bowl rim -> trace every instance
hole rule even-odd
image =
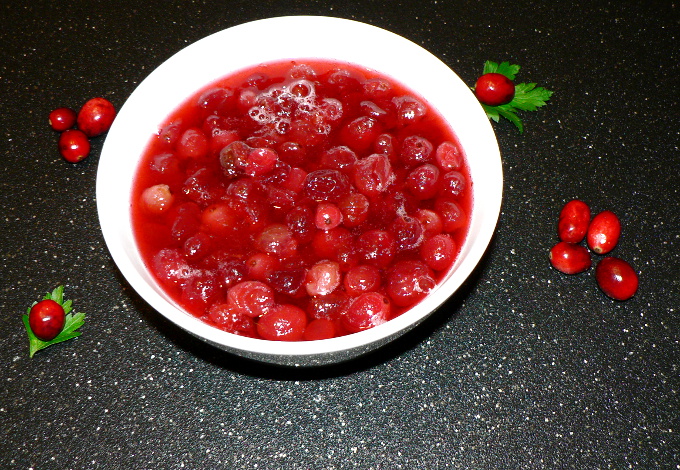
[[[99,219],[105,242],[116,265],[132,288],[152,307],[173,323],[208,342],[239,351],[263,355],[286,356],[312,356],[362,348],[390,338],[413,327],[426,318],[460,288],[472,272],[488,247],[499,219],[502,199],[503,179],[499,147],[491,124],[471,91],[452,69],[424,48],[401,36],[381,28],[353,20],[323,16],[300,15],[266,18],[241,24],[216,32],[185,47],[170,57],[148,75],[135,89],[121,108],[107,136],[102,150],[97,173],[96,194]],[[481,134],[487,140],[480,144],[492,165],[484,167],[488,177],[478,181],[473,178],[473,207],[468,234],[475,228],[475,240],[466,239],[454,267],[444,280],[414,308],[383,324],[367,330],[340,337],[315,341],[281,342],[238,336],[218,329],[185,312],[160,288],[137,254],[133,237],[130,245],[131,230],[111,215],[120,215],[121,201],[111,201],[122,184],[112,182],[111,175],[121,173],[116,163],[121,153],[139,147],[141,134],[146,136],[145,146],[161,123],[184,100],[174,101],[169,108],[151,113],[142,108],[142,117],[152,117],[143,123],[138,122],[139,107],[158,102],[159,95],[168,91],[167,76],[184,69],[190,77],[178,76],[171,85],[179,88],[173,94],[187,98],[212,82],[233,72],[227,69],[220,75],[210,67],[201,86],[193,87],[197,82],[196,59],[243,36],[251,37],[263,29],[270,31],[288,31],[290,36],[277,45],[277,49],[293,44],[292,39],[301,41],[302,31],[330,34],[338,32],[387,44],[399,51],[400,58],[415,59],[433,68],[438,85],[446,83],[470,113],[465,119],[465,132],[451,124],[466,154],[474,134]],[[328,41],[317,41],[302,48],[310,53],[282,56],[277,60],[320,58],[352,63],[375,70],[394,79],[425,98],[431,106],[441,112],[440,107],[429,98],[429,94],[409,85],[411,81],[384,71],[384,60],[369,65],[364,57],[354,61],[320,54],[329,46]],[[268,55],[260,51],[250,65],[261,64]],[[478,208],[478,190],[488,202]],[[350,49],[361,45],[360,41],[351,39]],[[129,195],[123,204],[129,214]],[[125,141],[131,131],[135,138]],[[470,134],[469,128],[475,128],[476,132]],[[128,189],[129,181],[121,186]],[[239,56],[237,64],[245,60]]]

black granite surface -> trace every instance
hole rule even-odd
[[[677,2],[670,0],[621,1],[437,0],[399,1],[87,1],[57,2],[4,1],[0,7],[0,291],[0,468],[35,469],[447,469],[679,469],[680,320],[679,97],[680,28]],[[548,107],[524,116],[526,132],[520,135],[508,121],[494,125],[503,156],[505,191],[501,218],[489,252],[467,285],[425,324],[389,347],[354,362],[318,369],[285,369],[248,362],[201,344],[165,321],[131,290],[110,259],[97,222],[94,180],[103,137],[94,140],[92,157],[77,166],[64,162],[56,151],[56,135],[47,125],[47,113],[59,106],[77,107],[89,97],[103,95],[120,107],[143,78],[177,50],[213,32],[249,20],[293,14],[329,15],[359,20],[396,32],[432,51],[472,86],[486,59],[521,64],[519,81],[536,82],[556,92]],[[609,300],[596,286],[593,270],[570,278],[551,269],[546,254],[554,242],[557,211],[569,198],[583,198],[595,211],[612,210],[623,220],[623,237],[614,254],[628,260],[640,274],[640,292],[626,303]],[[30,356],[21,316],[32,302],[60,284],[88,318],[81,337]]]

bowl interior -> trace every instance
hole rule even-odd
[[[426,50],[400,36],[370,25],[338,18],[298,16],[266,19],[236,26],[211,35],[181,50],[152,72],[135,90],[120,110],[106,139],[100,158],[96,188],[98,211],[105,241],[117,266],[130,284],[151,306],[180,327],[212,344],[258,359],[289,357],[311,357],[355,350],[358,354],[368,349],[367,345],[383,343],[416,325],[449,297],[470,274],[488,246],[499,215],[502,192],[502,172],[499,150],[492,128],[484,112],[467,85],[446,65]],[[169,114],[188,97],[208,84],[233,72],[258,64],[283,59],[330,59],[351,63],[375,70],[403,84],[421,96],[445,118],[454,130],[466,154],[473,184],[473,207],[468,236],[454,267],[444,280],[425,300],[409,311],[385,324],[359,333],[327,340],[307,342],[277,342],[235,336],[207,325],[181,309],[166,295],[146,268],[137,250],[130,221],[130,198],[132,182],[141,156],[149,141]]]

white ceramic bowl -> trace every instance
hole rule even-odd
[[[116,264],[129,283],[152,307],[181,328],[210,344],[241,356],[269,363],[292,366],[326,365],[354,358],[384,345],[413,328],[427,317],[458,289],[480,261],[494,232],[500,211],[503,181],[500,154],[494,133],[488,119],[467,85],[448,67],[428,51],[402,37],[376,27],[349,20],[325,17],[295,16],[260,20],[232,27],[207,37],[181,50],[156,69],[140,84],[120,110],[106,139],[99,162],[96,192],[99,217],[105,241]],[[182,310],[166,295],[146,268],[139,254],[131,228],[130,211],[131,184],[141,156],[150,139],[167,116],[187,98],[210,83],[232,72],[264,62],[297,58],[325,58],[352,63],[375,70],[407,86],[425,99],[442,114],[455,131],[466,154],[473,183],[473,205],[469,233],[457,261],[445,280],[414,308],[389,322],[363,332],[326,340],[306,342],[284,342],[255,339],[230,334],[209,325]]]

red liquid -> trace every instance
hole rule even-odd
[[[322,339],[356,332],[389,321],[418,303],[448,273],[466,236],[472,203],[470,173],[454,132],[426,102],[391,79],[352,65],[316,60],[267,64],[226,77],[198,92],[175,111],[148,145],[136,174],[131,202],[133,230],[144,262],[173,299],[198,318],[231,333],[269,339],[294,340]]]

